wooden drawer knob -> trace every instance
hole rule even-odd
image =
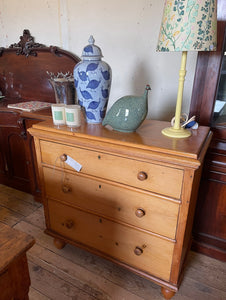
[[[137,174],[137,178],[141,181],[143,181],[147,179],[148,177],[147,173],[142,171],[141,171]]]
[[[66,154],[62,154],[60,157],[60,160],[64,162],[65,161],[67,160],[67,155]]]
[[[66,228],[71,229],[74,225],[74,224],[73,220],[69,220],[71,219],[67,220],[66,220],[64,224]]]
[[[72,190],[70,186],[66,185],[64,185],[62,186],[62,190],[64,193],[68,193],[72,191],[70,190]]]
[[[136,247],[134,250],[135,255],[140,256],[143,252],[143,251],[140,247]]]
[[[135,215],[139,218],[143,217],[145,215],[145,211],[141,208],[139,208],[135,211]]]

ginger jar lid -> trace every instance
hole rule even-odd
[[[82,58],[86,60],[100,60],[103,56],[101,50],[98,46],[94,45],[95,41],[92,35],[91,35],[88,41],[89,43],[88,45],[84,47],[82,54]]]

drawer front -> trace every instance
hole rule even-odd
[[[49,142],[45,141],[41,141],[42,162],[55,166],[63,166],[60,157],[63,153],[71,157],[82,165],[81,173],[82,173],[91,175],[136,187],[146,190],[173,197],[179,199],[181,195],[181,191],[183,178],[183,170],[173,168],[162,165],[154,164],[135,160],[115,155],[112,155],[100,152],[74,147],[66,146],[62,144]],[[64,162],[64,167],[68,169],[74,170]]]
[[[93,248],[134,267],[138,269],[159,277],[165,280],[169,280],[170,274],[174,243],[165,240],[148,234],[135,229],[130,228],[91,214],[80,211],[53,201],[48,201],[49,209],[50,228],[54,231],[69,239]]]
[[[105,181],[97,180],[83,176],[65,173],[45,167],[43,168],[45,187],[46,194],[48,198],[59,199],[63,202],[75,207],[78,207],[107,217],[114,220],[124,222],[162,235],[174,239],[176,230],[179,204],[163,199],[165,198],[156,197],[147,192],[140,192],[136,189],[130,189],[126,188],[122,185],[111,184]],[[62,175],[64,179],[62,182]]]

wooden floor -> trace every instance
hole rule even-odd
[[[31,195],[15,190],[0,184],[0,221],[35,237],[37,243],[27,252],[31,281],[30,295],[30,300],[45,300],[49,299],[58,300],[78,300],[91,299],[105,300],[109,299],[114,300],[159,300],[164,299],[161,295],[161,288],[157,285],[134,274],[110,262],[84,251],[69,245],[61,250],[56,249],[53,244],[53,239],[43,232],[45,226],[42,205],[34,201]],[[226,264],[203,255],[198,254],[194,252],[190,252],[188,263],[185,272],[184,280],[177,294],[172,299],[191,300],[226,300]]]

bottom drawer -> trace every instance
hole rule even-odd
[[[174,243],[169,241],[133,228],[122,225],[70,207],[54,201],[48,201],[50,229],[71,240],[96,249],[120,261],[158,277],[168,281],[170,276],[171,265],[174,246]]]

